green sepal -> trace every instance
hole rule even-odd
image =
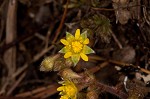
[[[87,37],[87,31],[85,31],[80,35],[80,38],[83,42]]]
[[[70,42],[75,39],[74,37],[71,33],[67,32],[66,33],[66,39],[69,43]]]
[[[80,58],[80,55],[78,54],[73,55],[71,57],[72,61],[74,64],[75,67],[78,62],[79,62]]]
[[[62,48],[59,52],[60,53],[64,53],[68,52],[68,50],[66,46]]]
[[[82,52],[85,54],[95,53],[95,51],[86,45],[84,45]]]

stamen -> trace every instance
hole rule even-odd
[[[72,48],[74,52],[74,53],[78,53],[82,50],[83,44],[78,41],[74,41],[73,43],[72,41]]]

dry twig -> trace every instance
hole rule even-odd
[[[61,20],[60,24],[57,30],[56,31],[55,36],[52,42],[53,44],[57,39],[58,37],[63,26],[63,25],[67,12],[69,1],[70,0],[67,0],[66,6],[64,11],[63,16]]]

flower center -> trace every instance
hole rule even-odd
[[[78,53],[82,50],[83,44],[79,43],[81,42],[75,41],[73,42],[72,43],[72,48],[74,52],[74,53]]]

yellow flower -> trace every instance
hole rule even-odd
[[[80,56],[84,61],[88,61],[88,58],[86,54],[95,53],[91,48],[86,45],[89,44],[89,39],[87,37],[87,31],[83,32],[85,33],[80,34],[80,29],[77,29],[75,35],[75,37],[71,34],[67,32],[66,33],[66,39],[62,39],[60,40],[63,45],[64,43],[65,47],[64,47],[58,52],[63,53],[65,53],[64,58],[69,58],[71,57],[72,62],[73,60],[74,65],[76,65],[80,59]]]
[[[62,84],[63,85],[59,87],[58,86],[57,91],[61,91],[59,94],[61,95],[60,99],[76,99],[77,95],[76,97],[78,91],[77,88],[73,82],[69,80],[65,80]]]

